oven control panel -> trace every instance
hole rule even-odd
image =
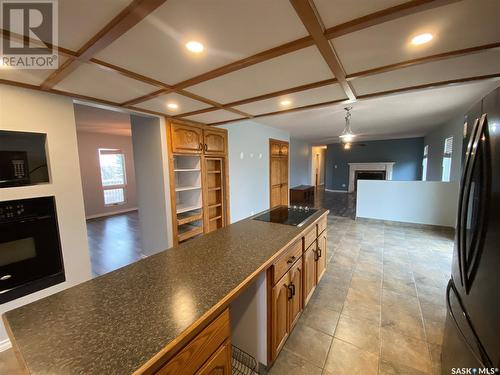
[[[0,202],[0,223],[6,223],[26,219],[46,218],[54,215],[54,197],[38,197],[40,198],[35,198],[16,200]]]
[[[25,213],[25,208],[23,204],[0,204],[0,220],[7,219],[11,219],[16,217],[23,216],[24,211]]]

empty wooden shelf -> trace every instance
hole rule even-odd
[[[172,208],[174,244],[185,241],[198,235],[219,229],[229,224],[229,205],[227,149],[227,130],[202,126],[182,124],[171,121],[168,125],[168,131],[171,201]]]

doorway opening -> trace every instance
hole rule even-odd
[[[92,274],[96,277],[135,262],[153,253],[170,247],[171,239],[167,216],[166,197],[162,151],[160,119],[141,117],[125,112],[82,104],[75,102],[74,107],[81,176]]]
[[[288,182],[289,142],[271,139],[269,141],[270,169],[270,208],[271,208],[281,205],[289,205],[289,191]]]

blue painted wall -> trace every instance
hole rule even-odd
[[[424,137],[416,138],[361,142],[366,146],[358,146],[354,145],[350,150],[344,150],[341,144],[336,143],[327,145],[326,162],[326,178],[325,185],[326,189],[337,190],[347,190],[349,182],[349,168],[348,163],[355,162],[359,163],[368,162],[395,162],[393,170],[393,180],[420,180],[422,172],[422,162],[424,142]]]

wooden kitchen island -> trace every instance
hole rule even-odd
[[[326,241],[327,210],[318,210],[300,227],[246,219],[162,252],[110,273],[6,313],[3,317],[18,358],[30,374],[216,374],[231,374],[231,335],[230,304],[258,277],[267,276],[267,342],[268,366],[273,363],[325,270],[326,266]]]

